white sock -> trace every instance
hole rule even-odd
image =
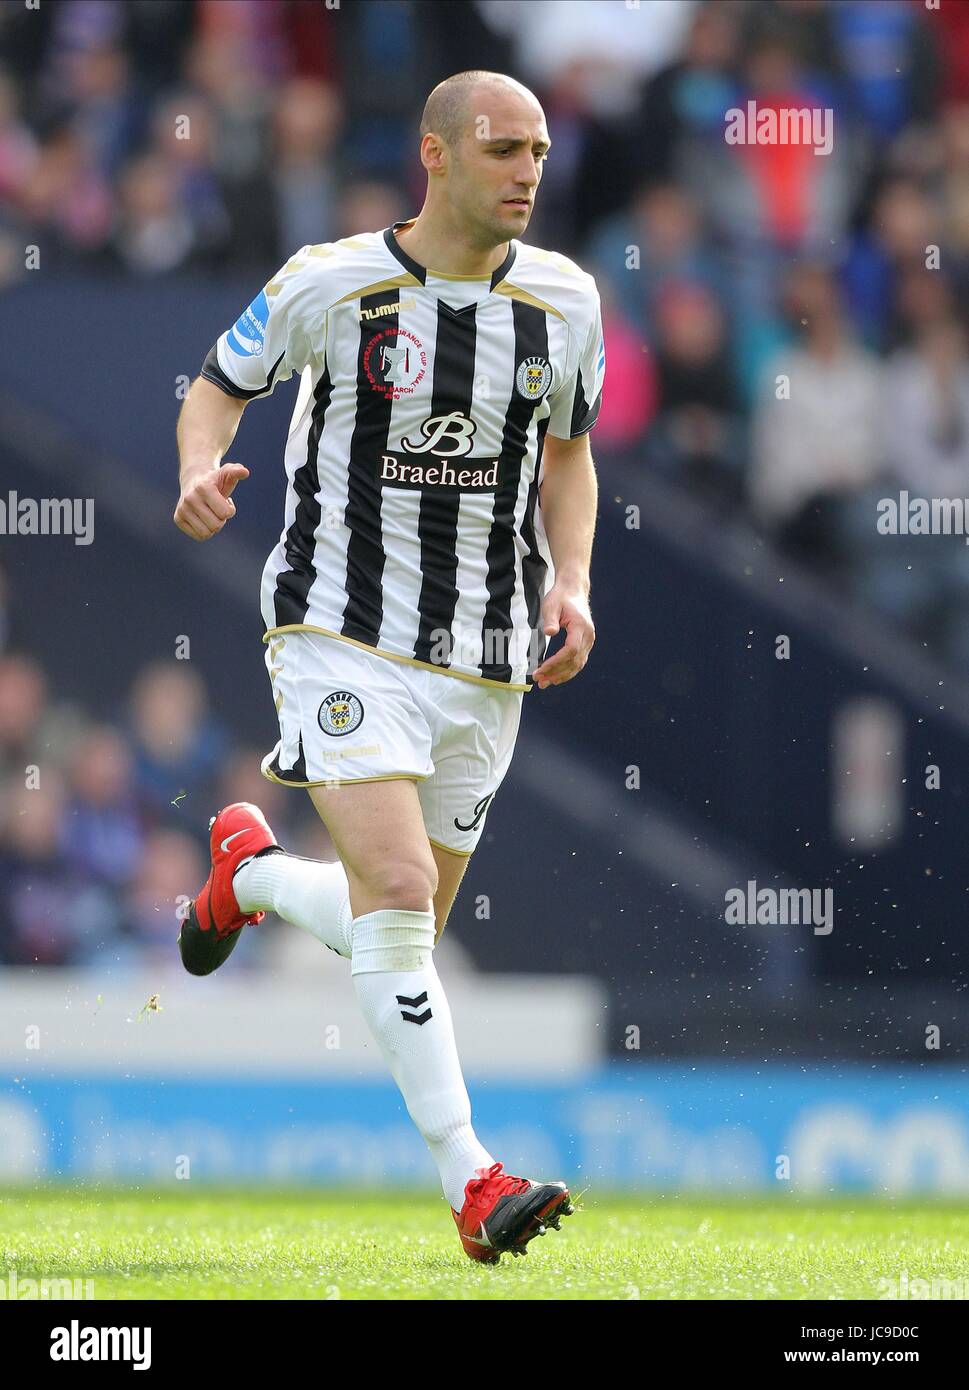
[[[478,1141],[471,1124],[471,1108],[457,1053],[450,1010],[432,959],[435,930],[434,913],[386,909],[355,918],[352,923],[352,980],[364,1017],[388,1064],[410,1114],[437,1164],[444,1193],[452,1208],[459,1212],[464,1203],[466,1183],[495,1161]]]
[[[233,878],[233,889],[242,911],[272,910],[285,919],[301,927],[340,955],[349,958],[351,954],[349,884],[341,861],[330,863],[275,852],[254,857],[240,865]]]

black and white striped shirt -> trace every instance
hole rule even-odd
[[[264,569],[261,604],[267,639],[284,631],[314,630],[453,675],[521,689],[545,653],[539,605],[554,576],[538,499],[545,434],[569,439],[592,429],[598,414],[605,364],[599,299],[593,278],[564,256],[512,241],[504,261],[489,278],[446,276],[420,266],[401,247],[394,232],[410,223],[299,250],[210,351],[201,374],[232,395],[246,400],[266,395],[295,372],[303,374],[285,454],[288,483],[284,530]]]

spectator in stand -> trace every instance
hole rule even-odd
[[[37,140],[21,117],[19,106],[19,94],[15,84],[0,71],[0,206],[6,203],[18,205],[37,156]]]
[[[969,560],[963,535],[931,536],[914,542],[908,536],[879,533],[875,525],[879,498],[905,490],[914,498],[964,498],[969,495],[969,364],[964,326],[944,313],[923,319],[911,344],[895,352],[886,368],[878,411],[880,451],[885,470],[878,483],[852,505],[844,522],[850,531],[852,580],[855,593],[921,642],[963,669],[969,669],[969,642],[964,617],[969,597]]]
[[[878,411],[882,373],[877,359],[857,343],[842,311],[834,278],[826,268],[807,265],[794,272],[787,289],[788,312],[803,331],[801,342],[781,351],[765,373],[753,422],[749,496],[754,512],[785,544],[810,562],[840,562],[833,519],[840,501],[861,491],[875,477],[879,466]]]
[[[18,764],[33,751],[33,736],[38,729],[44,714],[47,696],[46,681],[39,666],[27,657],[15,655],[0,661],[0,753],[7,771],[12,760]]]
[[[942,119],[942,149],[943,163],[938,185],[938,198],[942,243],[945,249],[946,268],[957,281],[964,295],[969,288],[969,101],[948,107]]]
[[[292,67],[293,57],[287,23],[288,4],[266,4],[259,0],[235,0],[228,4],[223,0],[198,0],[195,10],[195,32],[203,41],[208,40],[224,45],[233,52],[241,70],[259,86],[267,85],[274,86],[283,80]]]
[[[123,924],[123,940],[116,945],[122,962],[176,973],[180,968],[177,952],[172,949],[178,933],[179,907],[190,898],[205,877],[207,860],[196,842],[180,830],[157,829],[149,835],[122,904]]]
[[[895,352],[885,371],[883,398],[878,414],[882,429],[882,453],[887,469],[900,486],[922,497],[966,496],[969,489],[969,362],[967,358],[965,329],[951,318],[926,323],[913,346]]]
[[[143,830],[134,792],[131,750],[119,732],[104,724],[90,729],[76,750],[70,768],[70,789],[61,829],[61,845],[65,864],[87,879],[116,889],[130,879],[142,855],[144,843]]]
[[[269,117],[273,102],[273,91],[264,75],[246,63],[246,46],[238,35],[201,34],[189,49],[186,62],[186,78],[191,87],[210,107],[215,125],[214,148],[219,175],[230,184],[250,180],[258,175],[267,158],[269,149]]]
[[[183,661],[157,662],[144,669],[135,680],[131,698],[131,731],[135,752],[136,786],[143,810],[154,821],[178,826],[185,819],[182,804],[186,799],[196,809],[214,804],[216,778],[225,758],[227,741],[224,732],[209,713],[207,693],[200,677]],[[196,814],[192,823],[197,825],[200,817]]]
[[[344,188],[339,203],[336,236],[340,238],[365,231],[379,231],[408,215],[406,197],[402,190],[394,185],[378,181],[353,181]]]
[[[723,248],[730,291],[729,311],[742,336],[756,337],[773,319],[780,287],[792,257],[839,255],[847,227],[857,175],[858,149],[846,112],[832,107],[831,147],[828,153],[818,156],[812,143],[725,143],[725,120],[718,136],[684,145],[677,167],[677,181],[693,196],[717,244]],[[765,27],[751,36],[735,105],[744,113],[752,100],[758,111],[823,110],[832,99],[830,85],[807,70],[783,27]]]
[[[969,101],[969,6],[963,4],[941,5],[931,15],[931,22],[938,32],[937,48],[939,61],[942,71],[941,94],[944,101],[958,102]]]
[[[341,81],[337,87],[344,118],[343,158],[348,175],[392,182],[404,168],[414,180],[414,193],[423,201],[424,173],[412,155],[411,135],[419,120],[421,80],[416,67],[422,28],[419,6],[398,4],[395,0],[370,0],[369,4],[353,6],[352,14],[328,14],[329,25],[324,26],[323,39],[335,65],[337,54]],[[307,72],[304,60],[299,73]]]
[[[113,195],[110,186],[98,169],[92,152],[79,132],[66,124],[52,131],[42,143],[21,189],[20,200],[22,213],[32,225],[34,239],[43,243],[45,266],[70,264],[78,258],[100,254],[108,242],[113,215]]]
[[[245,133],[236,121],[239,142],[237,167],[226,172],[224,189],[235,232],[231,254],[235,263],[259,262],[265,267],[275,268],[303,245],[325,242],[339,237],[341,208],[334,149],[341,123],[341,104],[334,90],[317,79],[295,78],[284,84],[275,99],[269,119],[271,150],[255,169],[247,172],[244,151],[251,153],[258,137],[257,126]],[[224,108],[221,119],[228,119]]]
[[[303,245],[333,240],[336,235],[339,207],[334,167],[334,148],[341,124],[341,105],[335,90],[317,80],[299,78],[286,83],[282,89],[273,116],[274,152],[270,167],[270,178],[277,225],[277,254],[281,260]]]
[[[23,193],[37,158],[37,140],[21,117],[19,92],[15,83],[6,77],[0,67],[0,288],[22,276],[25,269],[24,246],[31,243],[32,229],[28,226],[23,210]]]
[[[724,129],[724,112],[738,100],[738,86],[734,68],[737,55],[741,10],[714,0],[697,8],[693,16],[682,54],[643,85],[637,112],[629,124],[623,152],[623,183],[634,188],[645,182],[671,182],[684,157],[685,147],[694,142],[722,144]]]
[[[63,766],[81,733],[80,714],[70,706],[56,705],[49,700],[46,677],[38,663],[26,655],[11,654],[0,659],[0,785],[10,777],[16,785],[23,786],[28,767],[56,769]]]
[[[204,31],[189,49],[185,76],[211,112],[213,159],[230,225],[231,238],[227,254],[230,263],[239,267],[258,266],[263,269],[278,264],[277,225],[265,172],[271,160],[270,118],[276,95],[267,75],[249,60],[249,48],[243,33]]]
[[[653,335],[657,332],[657,299],[669,284],[697,283],[721,294],[723,289],[721,267],[704,238],[696,204],[673,184],[647,184],[640,188],[627,211],[602,223],[590,246],[588,255],[600,285],[606,280],[617,303],[621,303],[632,324],[644,334]]]
[[[171,98],[160,106],[153,121],[154,149],[166,160],[172,171],[178,205],[188,218],[192,233],[191,253],[195,261],[207,264],[217,264],[229,243],[232,232],[216,168],[215,135],[212,109],[204,99],[181,93]]]
[[[926,269],[922,264],[914,264],[901,269],[893,286],[891,304],[892,317],[889,341],[894,348],[910,345],[929,328],[947,321],[955,315],[955,301],[952,288],[947,278],[939,271]]]
[[[607,282],[600,284],[604,341],[608,342],[608,366],[600,412],[596,427],[598,446],[609,451],[618,461],[625,457],[628,463],[630,452],[642,443],[655,414],[657,398],[656,370],[653,357],[642,335],[623,317]]]
[[[119,214],[114,235],[114,251],[122,267],[134,275],[159,275],[181,268],[190,262],[195,248],[194,232],[188,212],[179,199],[175,171],[170,163],[158,153],[141,155],[129,163],[122,174],[119,191]]]
[[[763,28],[779,26],[800,56],[802,62],[819,83],[834,86],[843,80],[843,66],[832,28],[830,0],[767,0],[767,5],[746,5],[747,13],[744,17],[747,27],[743,37],[760,32]]]
[[[725,319],[720,303],[711,292],[699,284],[667,285],[658,300],[656,355],[658,386],[657,422],[647,444],[649,458],[677,480],[720,504],[738,500],[741,494],[741,437],[740,404],[729,353]]]
[[[149,3],[126,4],[123,13],[123,44],[129,56],[135,85],[139,98],[149,104],[162,92],[177,83],[187,49],[199,21],[195,4],[187,4],[182,0],[149,0]]]
[[[83,84],[84,60],[90,52],[116,47],[123,39],[126,6],[122,0],[103,0],[103,3],[76,3],[51,6],[45,47],[36,82],[35,102],[42,119],[75,111],[85,99],[86,94]]]
[[[842,273],[848,308],[858,324],[865,341],[875,348],[884,349],[897,340],[897,327],[891,320],[900,278],[911,268],[924,273],[928,246],[938,244],[939,224],[932,203],[916,178],[896,175],[884,183],[875,196],[867,225],[855,236]]]
[[[930,119],[936,110],[939,69],[935,25],[924,23],[916,5],[898,5],[889,0],[841,0],[837,5],[825,5],[823,18],[829,30],[852,111],[862,121],[866,132],[881,145],[896,137],[910,122]]]
[[[60,831],[64,807],[64,789],[58,774],[44,768],[38,786],[28,789],[21,785],[3,812],[0,840],[0,893],[4,904],[3,923],[0,927],[0,959],[21,964],[72,965],[90,963],[100,948],[118,929],[118,919],[111,894],[66,864],[60,851]]]
[[[91,153],[92,162],[102,176],[109,180],[113,178],[125,160],[143,137],[146,113],[133,87],[128,54],[118,44],[110,43],[83,49],[75,55],[73,64],[72,103],[74,107],[71,123]]]

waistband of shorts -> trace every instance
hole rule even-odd
[[[345,643],[374,656],[410,665],[439,675],[467,681],[502,691],[526,693],[533,688],[531,684],[507,683],[443,667],[408,656],[373,646],[358,640],[319,626],[308,624],[290,624],[267,629],[263,637],[264,643],[276,636],[301,632],[318,634]]]

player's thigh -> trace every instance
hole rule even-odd
[[[386,907],[423,911],[429,910],[438,890],[438,871],[426,833],[415,781],[402,778],[308,788],[313,804],[326,825],[346,871],[350,886],[351,907],[355,916]]]
[[[436,845],[430,845],[437,870],[438,886],[434,898],[434,907],[436,927],[436,939],[440,939],[464,875],[471,858],[470,854],[456,854]]]
[[[432,776],[422,781],[418,789],[426,830],[433,848],[466,856],[476,849],[484,830],[486,816],[511,763],[521,718],[522,698],[521,692],[494,691],[484,686],[438,676],[431,678],[437,683],[430,692],[434,700],[425,704],[425,711],[434,736],[432,753],[434,768]]]

